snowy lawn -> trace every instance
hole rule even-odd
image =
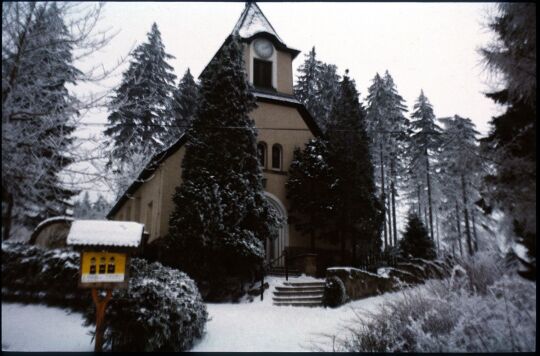
[[[27,305],[16,303],[3,303],[1,308],[2,314],[2,351],[94,351],[94,345],[89,334],[95,327],[82,327],[83,319],[81,313],[69,313],[64,309],[39,305]]]
[[[312,351],[315,344],[331,351],[331,340],[321,334],[337,334],[342,323],[354,317],[354,309],[374,311],[382,300],[398,295],[400,293],[391,293],[348,303],[338,308],[277,306],[272,305],[272,292],[276,285],[281,285],[284,279],[273,277],[265,279],[271,287],[265,291],[263,302],[258,296],[254,301],[235,304],[207,304],[210,319],[206,325],[206,330],[202,339],[198,341],[192,351]],[[95,327],[82,327],[83,319],[81,313],[70,313],[63,309],[50,307],[43,305],[25,305],[17,303],[2,303],[2,351],[93,351],[93,343],[89,334]],[[314,280],[309,277],[289,278],[290,281],[305,281]]]
[[[207,324],[206,333],[191,351],[259,351],[263,352],[312,351],[315,344],[319,346],[326,345],[325,349],[332,350],[331,340],[322,334],[337,334],[344,321],[349,320],[354,317],[354,309],[374,311],[382,300],[398,294],[394,293],[382,295],[348,303],[338,308],[278,306],[272,305],[272,293],[275,285],[280,285],[285,279],[271,277],[266,279],[270,286],[265,292],[263,302],[259,297],[250,303],[230,304],[207,304],[210,319]],[[309,281],[309,277],[289,278],[290,281],[300,280]]]

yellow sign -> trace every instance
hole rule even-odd
[[[81,267],[81,283],[112,282],[124,282],[126,267],[126,261],[127,257],[125,253],[98,252],[84,251],[81,256],[82,260]]]

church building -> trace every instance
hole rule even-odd
[[[243,45],[245,63],[249,81],[253,88],[253,93],[256,98],[257,106],[250,114],[258,131],[258,152],[263,175],[263,183],[268,201],[284,219],[277,239],[266,242],[266,260],[270,261],[282,256],[285,250],[294,261],[293,265],[302,271],[311,274],[315,274],[316,264],[322,262],[310,248],[310,240],[308,236],[304,236],[288,223],[288,202],[286,196],[287,173],[296,147],[302,148],[311,139],[322,134],[313,118],[306,109],[293,95],[293,61],[301,52],[287,46],[255,3],[249,2],[245,7],[231,34],[225,40],[224,45],[235,35],[239,36]],[[149,243],[166,236],[169,230],[169,217],[174,208],[172,198],[176,187],[181,184],[182,176],[181,163],[185,153],[185,134],[174,144],[162,152],[155,155],[147,166],[119,199],[108,214],[108,219],[140,222],[144,224]],[[320,249],[333,250],[337,248],[318,240],[317,245]],[[278,259],[278,265],[283,265],[283,259]]]

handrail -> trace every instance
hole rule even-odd
[[[266,263],[262,263],[261,274],[261,301],[263,300],[264,290],[264,277],[267,271],[269,271],[273,266],[275,262],[284,259],[285,269],[285,273],[286,281],[288,281],[288,264],[287,251],[283,250],[281,255],[274,259]]]

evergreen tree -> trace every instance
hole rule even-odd
[[[2,201],[6,203],[5,211],[3,203],[3,218],[4,239],[9,238],[12,222],[32,228],[39,222],[51,216],[65,215],[70,205],[67,200],[78,193],[72,189],[66,188],[59,175],[62,170],[74,161],[69,153],[73,140],[72,134],[75,129],[74,117],[78,114],[76,99],[70,95],[66,86],[75,83],[80,73],[73,65],[73,44],[69,41],[70,35],[64,23],[61,11],[56,3],[52,4],[34,4],[26,19],[28,23],[23,32],[9,35],[18,37],[17,48],[3,47],[2,54]]]
[[[429,260],[433,260],[436,256],[435,251],[435,247],[432,239],[429,238],[427,231],[417,214],[411,213],[408,218],[408,223],[404,234],[399,243],[399,247],[400,253],[403,258],[420,258]]]
[[[316,238],[329,229],[329,217],[334,214],[334,195],[333,184],[336,180],[333,170],[328,164],[329,150],[326,140],[319,138],[308,141],[303,151],[296,147],[289,170],[288,179],[286,184],[287,192],[287,197],[290,203],[290,211],[289,222],[295,224],[296,228],[304,234],[310,236],[312,250],[316,247]]]
[[[108,166],[116,166],[114,170],[121,170],[122,163],[128,162],[133,154],[141,152],[148,156],[161,149],[168,134],[172,120],[171,99],[176,77],[173,73],[173,69],[166,61],[175,57],[166,53],[161,39],[161,35],[155,22],[147,36],[147,42],[140,45],[132,52],[129,68],[123,74],[122,82],[116,90],[109,107],[111,113],[108,117],[108,126],[104,133],[112,139],[111,156]]]
[[[257,156],[255,123],[247,115],[256,106],[254,97],[249,90],[241,46],[234,36],[212,60],[201,78],[201,104],[191,127],[187,132],[188,140],[185,156],[182,163],[182,185],[177,188],[173,198],[175,208],[170,217],[170,235],[166,242],[167,254],[176,260],[169,262],[178,266],[200,280],[209,281],[213,287],[222,282],[225,276],[248,274],[261,264],[264,254],[264,239],[276,237],[279,222],[276,213],[270,206],[263,194],[262,175]]]
[[[181,80],[177,88],[173,94],[173,106],[174,118],[170,132],[171,138],[167,141],[174,141],[187,130],[194,118],[199,100],[199,88],[188,68]]]
[[[334,199],[333,209],[334,213],[331,217],[334,223],[334,229],[341,245],[342,258],[345,258],[346,239],[350,241],[352,252],[353,263],[356,263],[356,254],[358,244],[364,253],[375,253],[380,251],[381,244],[380,237],[382,218],[382,208],[375,194],[375,186],[373,176],[373,166],[371,162],[368,137],[366,132],[365,111],[359,101],[359,95],[356,89],[354,81],[349,79],[347,70],[340,84],[340,92],[331,112],[327,133],[330,153],[328,161],[338,179],[333,183]]]
[[[315,47],[305,56],[305,62],[298,68],[299,73],[297,83],[294,87],[295,96],[303,103],[315,119],[318,125],[324,132],[328,121],[333,102],[338,94],[340,77],[337,73],[337,66],[324,63],[316,59]]]
[[[483,143],[485,150],[495,163],[496,173],[487,176],[485,184],[485,197],[503,210],[512,221],[513,233],[527,248],[530,262],[526,262],[529,278],[536,275],[536,257],[535,253],[536,235],[536,3],[502,3],[497,5],[499,11],[497,15],[491,19],[489,26],[496,36],[494,41],[481,51],[487,66],[504,79],[504,89],[486,95],[506,108],[506,112],[492,119],[490,133]]]
[[[375,172],[376,178],[379,183],[380,195],[380,200],[385,212],[383,227],[385,248],[392,244],[397,245],[396,199],[399,181],[404,175],[404,167],[406,159],[403,153],[407,144],[408,122],[404,115],[406,109],[403,98],[398,94],[395,84],[387,70],[383,78],[377,72],[368,91],[367,101],[368,103],[366,120],[368,133],[370,138],[372,157],[376,167]]]
[[[467,250],[470,256],[474,251],[473,226],[471,225],[474,212],[476,208],[475,202],[480,199],[478,189],[483,172],[484,161],[480,158],[477,137],[478,133],[472,120],[455,115],[454,117],[439,119],[444,126],[444,130],[440,136],[440,150],[438,167],[440,171],[440,184],[445,186],[443,190],[447,201],[453,201],[451,205],[456,205],[462,210],[463,225],[467,244]],[[449,208],[453,211],[453,206]]]
[[[434,240],[433,218],[432,183],[433,168],[430,162],[440,145],[440,139],[441,129],[436,123],[433,108],[428,99],[422,90],[414,106],[414,110],[411,116],[412,118],[411,124],[412,134],[410,138],[410,143],[409,154],[411,162],[410,170],[413,177],[413,187],[420,192],[426,190],[428,196],[424,198],[429,212],[429,217],[426,223],[429,227],[430,238]],[[420,211],[422,194],[419,194],[418,206]]]
[[[90,216],[92,216],[92,205],[89,198],[89,192],[88,194],[87,190],[83,196],[83,199],[75,202],[73,210],[73,215],[75,218],[82,219],[89,219]]]

